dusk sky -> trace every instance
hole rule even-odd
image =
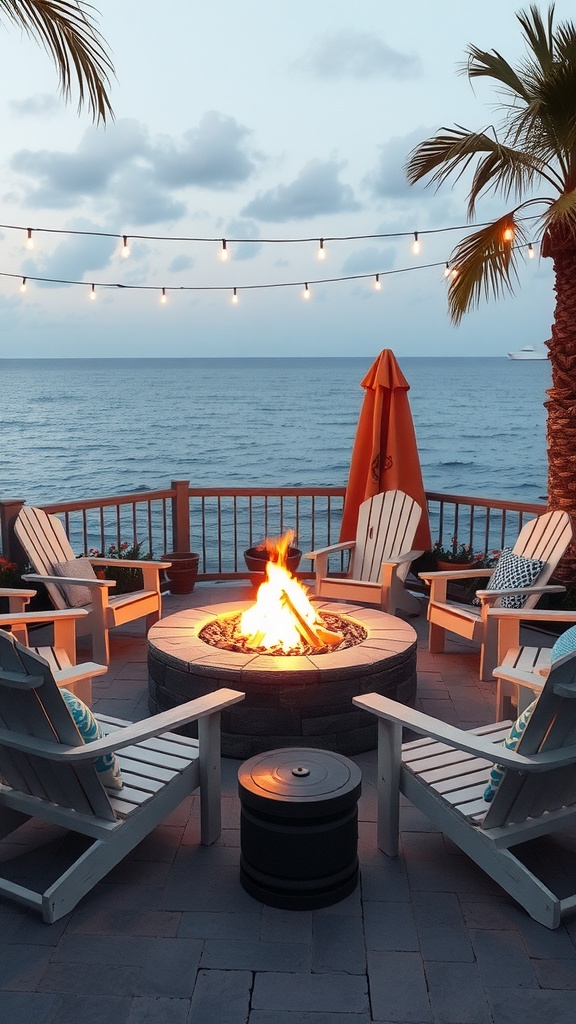
[[[518,62],[525,51],[515,13],[529,3],[408,0],[404,3],[282,0],[223,0],[207,5],[178,0],[149,8],[139,0],[95,0],[100,29],[110,49],[117,76],[110,91],[116,119],[106,127],[93,127],[89,114],[60,99],[55,69],[46,53],[8,24],[0,26],[2,192],[0,207],[0,227],[0,357],[191,356],[368,356],[390,346],[398,356],[501,355],[524,344],[540,345],[549,337],[554,305],[551,261],[530,260],[520,266],[520,283],[514,298],[490,303],[467,315],[459,329],[449,324],[443,269],[457,240],[465,233],[467,179],[440,191],[407,185],[403,168],[410,149],[443,126],[483,130],[495,121],[495,92],[481,80],[472,88],[460,69],[469,42]],[[505,211],[503,200],[489,196],[477,207],[479,224]],[[573,17],[573,2],[556,2],[556,21]],[[227,243],[230,260],[220,261],[221,238],[252,240]],[[414,230],[423,244],[419,256],[411,252]],[[129,236],[130,256],[120,256],[122,235]],[[25,249],[26,228],[33,228],[34,249]],[[319,238],[325,238],[325,261],[317,260]],[[76,282],[51,285],[31,278]],[[306,281],[312,298],[302,298]],[[375,291],[376,273],[384,286]]]

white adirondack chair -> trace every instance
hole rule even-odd
[[[373,692],[353,698],[353,703],[379,717],[378,764],[378,847],[390,857],[398,854],[399,796],[401,792],[538,921],[552,929],[559,925],[562,915],[576,908],[576,893],[559,896],[512,852],[515,846],[575,825],[576,821],[576,657],[573,653],[555,661],[516,752],[500,746],[511,725],[510,720],[466,731],[440,721]],[[491,803],[482,799],[492,764],[506,767],[503,779]],[[403,725],[425,737],[402,745]]]
[[[526,595],[524,607],[513,611],[518,622],[524,617],[525,610],[533,608],[543,593],[562,592],[565,587],[547,584],[572,539],[572,527],[568,513],[561,511],[551,511],[525,524],[512,550],[514,554],[546,563],[532,586],[502,590],[478,590],[476,595],[480,602],[480,607],[449,600],[447,596],[447,586],[450,581],[460,582],[466,579],[481,577],[490,578],[493,569],[476,569],[440,572],[423,572],[418,575],[430,585],[428,609],[429,633],[429,652],[434,653],[444,652],[447,631],[480,643],[480,679],[489,681],[498,662],[498,632],[497,619],[488,617],[488,610],[499,605],[503,596]]]
[[[509,609],[496,608],[490,610],[489,617],[496,619],[498,626],[498,664],[492,672],[497,681],[496,698],[496,717],[504,717],[522,712],[527,705],[539,694],[550,671],[552,646],[540,647],[520,644],[520,623],[516,615]],[[563,623],[567,627],[576,624],[576,611],[560,609],[532,609],[523,614],[522,624],[529,627],[552,622]]]
[[[101,739],[84,744],[46,662],[0,630],[0,835],[2,840],[31,817],[55,824],[89,837],[93,842],[62,875],[41,893],[6,877],[0,878],[0,895],[41,911],[45,922],[53,922],[72,910],[79,900],[194,790],[200,788],[202,844],[213,844],[220,834],[220,711],[243,699],[243,693],[224,688],[138,723],[129,723],[106,716],[96,716],[106,735]],[[106,790],[93,765],[99,755],[116,752],[125,786],[120,790]],[[198,741],[168,731],[198,719]]]
[[[397,609],[413,614],[419,614],[420,605],[417,599],[406,590],[404,585],[412,561],[423,552],[410,549],[423,511],[415,500],[399,490],[381,492],[361,504],[355,541],[343,542],[307,553],[303,558],[315,560],[315,596],[340,600],[375,604],[393,615]],[[329,556],[350,550],[350,562],[346,576],[329,576]]]
[[[91,662],[85,662],[80,665],[76,665],[76,622],[88,615],[87,611],[83,609],[31,612],[21,611],[12,611],[0,615],[0,629],[10,630],[12,636],[25,646],[45,659],[51,667],[56,682],[59,687],[65,687],[88,705],[92,705],[92,678],[107,673],[107,666]],[[33,633],[28,633],[38,626],[51,626],[53,645],[35,645]],[[14,594],[33,596],[35,592],[19,590]],[[6,591],[0,588],[0,597],[6,596]]]
[[[145,617],[147,629],[159,619],[161,615],[160,569],[169,567],[171,563],[146,560],[121,560],[122,568],[141,568],[143,576],[143,589],[132,593],[117,595],[108,593],[115,585],[113,581],[97,579],[93,572],[88,576],[88,566],[83,578],[59,575],[54,572],[54,565],[75,561],[75,556],[61,521],[57,516],[47,514],[41,509],[23,506],[14,525],[16,535],[36,572],[22,576],[28,581],[44,583],[55,609],[65,609],[71,606],[67,586],[88,587],[92,596],[91,603],[84,605],[89,615],[77,625],[82,634],[91,634],[93,658],[98,662],[108,665],[110,660],[109,629]],[[92,567],[111,565],[116,567],[120,564],[117,559],[88,558]]]

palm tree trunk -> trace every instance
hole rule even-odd
[[[549,237],[542,251],[544,256],[551,256],[554,262],[556,303],[551,339],[546,343],[549,349],[552,371],[552,386],[547,392],[549,399],[544,403],[548,411],[547,427],[548,477],[548,508],[563,509],[571,515],[576,533],[576,239],[563,237],[558,233]],[[576,582],[576,544],[572,544],[555,574],[556,578],[567,584]]]

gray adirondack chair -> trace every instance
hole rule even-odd
[[[30,612],[22,610],[0,614],[0,629],[10,630],[12,636],[46,660],[50,666],[58,686],[66,688],[91,707],[92,701],[92,678],[107,673],[107,666],[91,662],[84,662],[80,665],[76,665],[76,622],[87,616],[87,611],[83,609]],[[45,643],[35,646],[33,629],[40,626],[51,627],[53,644]],[[18,596],[18,603],[26,605],[29,599],[28,595],[34,596],[35,591],[14,590],[13,594]],[[0,597],[5,596],[5,589],[0,589]]]
[[[161,617],[160,569],[169,567],[171,563],[146,560],[122,560],[122,568],[140,568],[143,575],[143,589],[128,594],[114,595],[108,591],[115,586],[113,581],[98,579],[89,565],[83,578],[55,574],[54,566],[64,563],[74,563],[75,556],[61,521],[56,515],[48,515],[41,509],[23,506],[13,528],[35,571],[33,574],[25,574],[23,578],[34,583],[44,583],[55,609],[71,608],[70,587],[88,587],[92,600],[84,605],[89,615],[78,623],[79,634],[91,634],[93,656],[96,662],[108,665],[110,660],[109,629],[145,617],[147,629]],[[118,559],[90,558],[86,561],[93,567],[110,565],[118,567]]]
[[[562,511],[550,511],[524,525],[512,550],[514,554],[546,563],[532,586],[501,590],[478,590],[476,595],[480,602],[479,607],[450,600],[447,596],[447,586],[450,581],[461,582],[469,578],[485,577],[487,581],[492,574],[493,569],[476,569],[440,572],[423,572],[418,575],[430,585],[430,591],[427,614],[429,623],[429,652],[444,653],[447,631],[480,643],[480,680],[491,680],[493,670],[498,663],[498,630],[497,619],[488,615],[489,609],[500,606],[502,597],[514,595],[526,596],[523,608],[514,611],[518,624],[527,610],[533,608],[543,593],[562,592],[565,588],[548,582],[572,539],[572,527],[569,515]],[[508,641],[502,632],[500,642],[502,648]],[[509,630],[513,629],[511,616],[507,621]]]
[[[0,841],[30,818],[38,818],[91,838],[91,844],[61,876],[41,892],[1,876],[0,895],[41,911],[45,922],[53,922],[71,910],[85,894],[196,788],[200,790],[202,844],[212,844],[220,834],[220,711],[244,698],[241,692],[225,688],[135,724],[105,716],[96,716],[105,734],[104,738],[84,744],[46,661],[20,644],[5,631],[0,631]],[[111,752],[117,753],[124,782],[123,790],[106,790],[93,765],[98,756]],[[199,740],[191,739],[168,731],[197,720]]]
[[[307,553],[302,557],[315,561],[315,586],[314,593],[316,597],[374,604],[394,615],[397,609],[413,614],[419,614],[421,604],[405,588],[405,581],[412,561],[423,553],[411,549],[423,510],[413,498],[398,490],[380,493],[362,503],[359,511],[356,538]],[[339,554],[344,551],[350,551],[350,562],[346,576],[330,576],[328,563],[331,555]]]
[[[576,824],[576,654],[568,655],[554,662],[516,751],[501,746],[512,722],[499,722],[466,732],[374,693],[353,698],[353,703],[379,717],[378,762],[378,845],[388,856],[398,854],[399,796],[401,792],[537,920],[551,929],[558,926],[563,915],[576,908],[576,892],[559,896],[512,852],[516,846]],[[484,802],[483,795],[492,764],[506,766],[503,779],[491,803]],[[425,737],[401,745],[403,725]]]

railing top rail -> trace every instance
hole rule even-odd
[[[189,487],[188,492],[191,497],[212,497],[257,496],[266,497],[289,496],[310,496],[314,497],[329,496],[337,497],[345,495],[346,487],[315,487],[311,486],[297,487],[241,487],[232,485],[228,487]]]
[[[174,489],[168,488],[164,489],[140,491],[134,493],[77,500],[42,504],[42,509],[48,513],[69,512],[123,505],[131,505],[137,502],[146,502],[174,497],[175,493]]]
[[[426,491],[427,500],[437,501],[446,504],[454,504],[512,511],[541,514],[547,510],[547,503],[529,503],[513,500],[486,498],[477,496],[455,495],[443,492],[434,492]]]

